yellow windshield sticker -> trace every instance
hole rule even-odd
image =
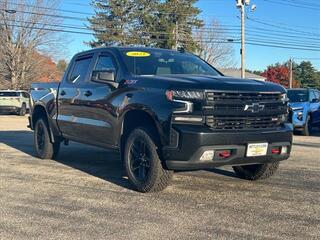
[[[126,55],[130,57],[147,57],[151,55],[151,54],[147,52],[133,51],[129,51],[131,52],[127,52]]]

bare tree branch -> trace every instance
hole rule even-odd
[[[199,46],[198,55],[206,61],[214,66],[223,68],[234,67],[235,65],[234,54],[234,50],[231,44],[226,42],[227,43],[220,43],[226,40],[226,36],[223,32],[218,22],[214,21],[211,24],[201,28],[194,33],[194,38],[196,39]]]
[[[60,0],[21,0],[15,3],[8,0],[2,0],[0,4],[0,57],[1,61],[0,66],[0,80],[12,89],[26,88],[42,74],[43,70],[40,66],[44,65],[40,62],[44,59],[37,57],[37,54],[52,55],[59,47],[62,42],[58,33],[54,31],[50,31],[53,22],[59,24],[54,16],[53,10],[58,6]],[[8,10],[15,12],[11,14]]]

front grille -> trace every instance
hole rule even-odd
[[[257,93],[247,92],[243,93],[229,92],[206,92],[206,103],[202,106],[202,110],[205,116],[206,125],[214,129],[223,130],[237,130],[260,129],[278,128],[283,120],[283,115],[287,114],[287,103],[282,100],[281,93]],[[257,109],[251,107],[258,104]]]
[[[247,92],[247,93],[226,92],[208,92],[206,93],[207,99],[207,101],[230,101],[228,100],[237,101],[243,101],[264,102],[271,102],[280,101],[281,99],[281,94],[277,93],[251,93]]]
[[[280,123],[281,118],[277,116],[269,116],[249,117],[251,116],[241,117],[236,116],[220,117],[206,116],[206,124],[210,127],[219,130],[233,130],[254,129],[266,129],[279,127],[281,122]]]

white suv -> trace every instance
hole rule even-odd
[[[0,112],[6,112],[15,113],[21,116],[24,116],[29,109],[29,101],[30,97],[29,93],[25,91],[5,90],[0,90]]]

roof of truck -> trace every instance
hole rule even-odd
[[[104,50],[129,50],[146,51],[153,51],[155,50],[160,51],[177,52],[189,54],[192,54],[186,51],[179,51],[170,49],[158,48],[149,47],[135,46],[137,47],[131,46],[111,46],[109,47],[100,47],[77,53],[76,55],[88,54],[91,53],[100,52]]]

